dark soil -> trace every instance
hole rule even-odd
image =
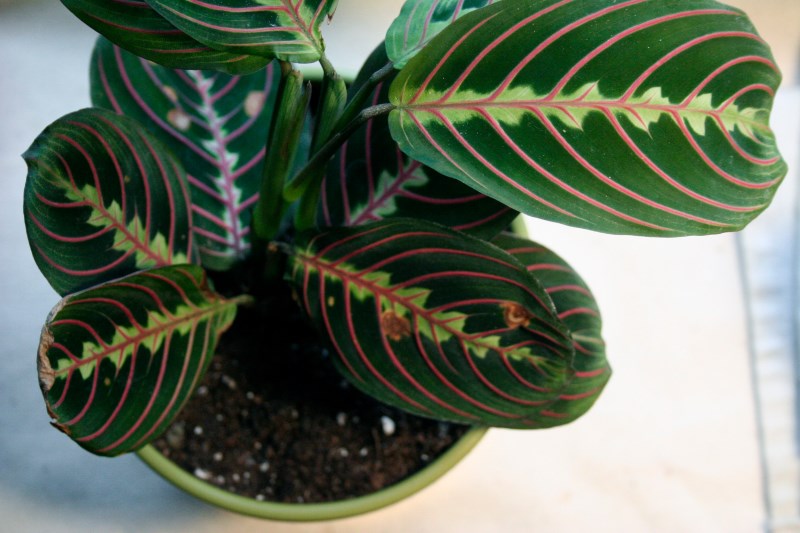
[[[333,366],[328,350],[291,302],[279,316],[266,316],[253,310],[240,309],[236,322],[223,338],[205,380],[170,429],[154,444],[164,455],[199,478],[232,492],[262,500],[285,502],[319,502],[339,500],[364,495],[392,484],[419,470],[445,450],[466,431],[468,427],[420,418],[383,405],[361,393],[341,378]]]

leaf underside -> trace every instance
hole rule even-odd
[[[219,335],[232,323],[237,307],[211,291],[201,267],[185,265],[146,271],[64,298],[52,312],[43,331],[39,351],[39,376],[43,394],[54,425],[86,449],[100,455],[117,455],[139,449],[160,435],[173,420],[202,378],[213,355]]]
[[[143,0],[61,0],[63,4],[81,20],[96,31],[118,45],[141,57],[172,68],[193,69],[212,69],[235,74],[254,72],[262,68],[268,63],[268,59],[241,53],[231,53],[211,48],[199,42],[174,26],[160,15]]]
[[[492,4],[499,0],[474,0],[467,2],[463,0],[407,0],[403,6],[399,15],[394,21],[387,32],[386,41],[386,49],[389,57],[397,69],[401,68],[429,42],[432,38],[457,19],[476,9]]]
[[[390,130],[404,152],[443,173],[456,178],[524,213],[567,224],[612,233],[660,236],[708,234],[740,229],[768,205],[786,171],[767,121],[780,76],[768,48],[741,11],[707,0],[631,0],[609,3],[586,0],[521,0],[494,4],[461,17],[445,29],[408,63],[392,84],[390,99],[398,107],[390,114]]]
[[[280,75],[274,62],[255,74],[244,76],[232,76],[211,71],[173,70],[143,60],[100,38],[96,44],[91,67],[92,104],[136,119],[167,145],[184,165],[191,193],[195,238],[203,266],[215,270],[227,270],[248,255],[251,245],[250,226],[253,205],[257,202],[264,157],[264,147],[275,102]]]
[[[330,163],[323,186],[318,218],[319,226],[353,226],[390,218],[406,217],[424,219],[488,239],[505,229],[518,213],[500,203],[449,177],[445,176],[405,155],[391,137],[386,116],[371,119],[349,139]],[[350,90],[353,95],[366,82],[370,75],[388,63],[384,45],[379,45],[366,62]],[[391,77],[378,85],[371,98],[372,105],[387,101]]]
[[[549,296],[517,260],[493,245],[438,225],[414,220],[395,219],[353,228],[339,228],[315,236],[292,256],[289,273],[304,308],[319,329],[329,337],[338,355],[335,360],[340,371],[357,387],[384,402],[423,416],[468,423],[523,428],[546,427],[563,423],[560,414],[550,410],[573,379],[574,346],[565,327],[557,317]]]
[[[167,149],[134,120],[99,109],[86,109],[64,116],[46,128],[24,155],[28,168],[24,199],[25,222],[30,245],[39,268],[56,291],[64,295],[144,269],[190,262],[193,250],[189,195],[182,169]]]
[[[309,63],[319,60],[324,50],[324,46],[320,31],[320,24],[328,17],[332,16],[338,0],[213,0],[200,2],[196,0],[146,0],[150,5],[174,25],[199,41],[215,49],[228,51],[233,54],[241,53],[301,63]]]

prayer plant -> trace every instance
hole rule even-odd
[[[115,455],[139,449],[165,430],[201,380],[221,335],[234,321],[238,306],[270,301],[271,293],[290,286],[309,320],[330,342],[337,367],[353,385],[382,401],[423,416],[477,425],[540,429],[570,422],[589,410],[610,377],[597,306],[586,284],[558,255],[543,246],[504,232],[519,213],[601,232],[658,237],[711,234],[739,230],[766,208],[786,172],[769,125],[770,108],[780,77],[768,47],[741,11],[709,0],[409,0],[349,88],[326,57],[319,27],[334,15],[336,0],[61,0],[66,7],[100,34],[91,61],[91,107],[66,115],[47,127],[24,155],[29,167],[23,211],[32,251],[40,270],[62,298],[46,321],[38,353],[40,382],[53,424],[94,454]],[[320,63],[322,74],[314,90],[294,64]]]

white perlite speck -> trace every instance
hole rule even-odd
[[[195,468],[193,472],[194,476],[198,478],[199,479],[206,481],[211,479],[213,475],[209,472],[203,469],[199,468]]]
[[[380,420],[381,422],[382,428],[384,435],[389,436],[393,435],[395,433],[396,427],[394,420],[386,416],[382,416]]]

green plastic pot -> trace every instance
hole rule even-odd
[[[199,479],[163,456],[154,446],[147,446],[138,452],[138,456],[160,476],[187,493],[205,502],[236,513],[267,519],[289,521],[317,521],[337,519],[362,514],[388,506],[422,490],[442,476],[465,457],[486,433],[487,428],[477,427],[471,429],[446,451],[420,471],[388,487],[367,495],[335,502],[317,503],[280,503],[253,499],[228,492]]]

